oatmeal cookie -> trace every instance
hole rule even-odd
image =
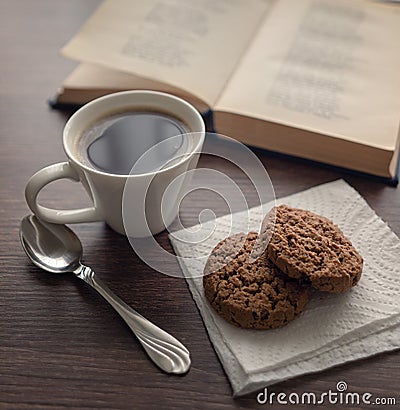
[[[297,317],[303,310],[309,299],[309,287],[302,284],[297,280],[289,277],[283,273],[263,254],[253,261],[250,257],[258,235],[255,231],[248,234],[240,233],[227,238],[220,242],[214,249],[208,260],[204,271],[203,284],[206,297],[218,314],[231,323],[242,328],[263,329],[277,328],[285,325]]]
[[[266,255],[276,266],[289,276],[297,279],[309,281],[313,287],[319,290],[334,293],[343,293],[357,284],[361,276],[363,264],[363,259],[351,243],[337,226],[326,218],[305,210],[293,208],[286,205],[280,205],[272,210],[265,218],[260,236],[267,235],[273,230],[272,236],[266,248]]]

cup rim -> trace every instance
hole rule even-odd
[[[108,94],[90,101],[77,110],[67,121],[63,131],[63,148],[68,158],[78,166],[90,172],[105,176],[110,176],[118,178],[130,178],[155,176],[175,168],[190,160],[195,154],[200,153],[200,150],[205,138],[206,131],[204,121],[198,110],[191,104],[185,100],[174,95],[162,92],[149,90],[129,90]],[[180,135],[201,134],[197,144],[184,155],[176,163],[161,169],[139,174],[118,174],[102,171],[94,167],[90,167],[78,160],[74,154],[70,149],[66,141],[68,131],[71,126],[71,124],[82,111],[105,100],[123,95],[154,95],[174,100],[190,109],[201,125],[201,131],[194,131],[182,134]],[[173,116],[170,112],[169,114]]]

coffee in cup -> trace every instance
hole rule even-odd
[[[110,174],[129,175],[132,171],[136,174],[152,172],[172,163],[182,157],[190,148],[185,134],[189,133],[190,129],[182,120],[162,112],[156,112],[147,107],[138,107],[138,109],[109,113],[85,129],[78,138],[76,142],[76,154],[80,161],[88,166]],[[144,161],[139,162],[140,158],[149,151]],[[154,149],[158,145],[161,149]]]

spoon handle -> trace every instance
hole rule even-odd
[[[94,271],[90,268],[80,264],[80,267],[74,272],[77,276],[95,289],[101,296],[108,301],[124,320],[136,336],[154,363],[167,373],[182,374],[188,371],[191,363],[189,352],[184,345],[171,335],[161,329],[145,318],[125,303],[117,296],[99,279],[95,275]]]

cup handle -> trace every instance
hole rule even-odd
[[[63,224],[89,222],[93,222],[102,220],[98,212],[95,207],[72,210],[59,210],[48,208],[38,204],[37,199],[39,192],[48,184],[56,180],[65,178],[80,182],[80,178],[78,173],[69,162],[63,162],[48,166],[40,170],[31,177],[25,189],[25,196],[27,204],[33,213],[42,220],[52,223]]]

